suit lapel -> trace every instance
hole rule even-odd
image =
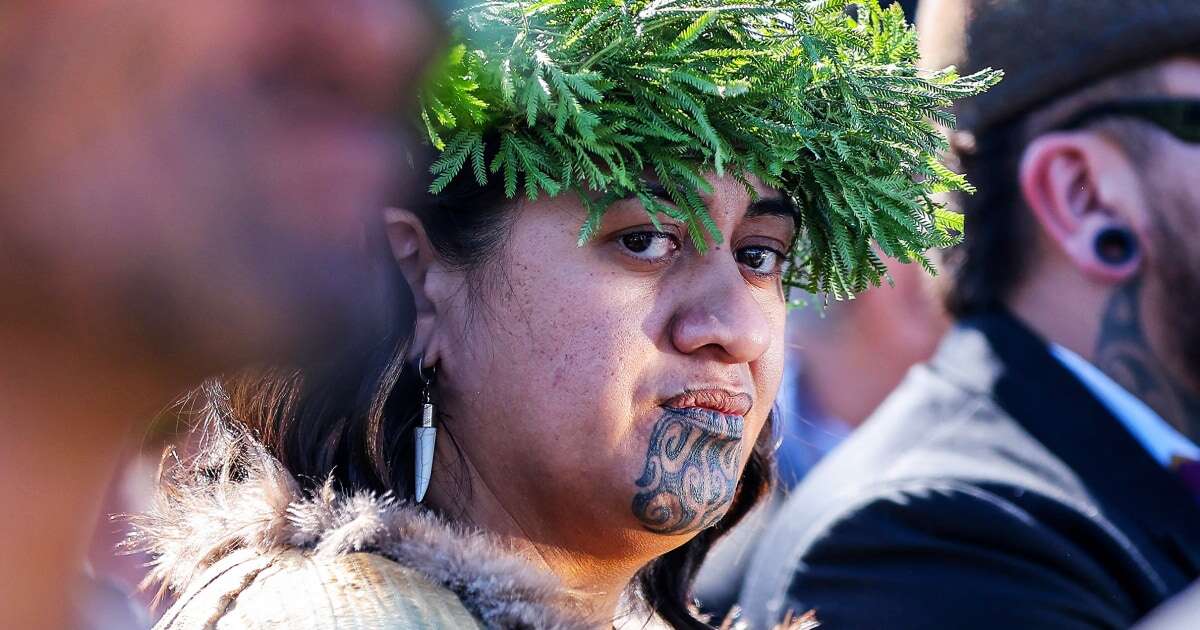
[[[1163,537],[1164,543],[1178,563],[1191,575],[1200,575],[1200,547],[1196,543],[1195,537],[1187,537],[1178,532],[1164,532]]]
[[[1162,467],[1089,390],[1050,354],[1045,342],[1008,313],[996,312],[964,321],[946,339],[933,362],[960,381],[963,386],[989,395],[1030,434],[1074,470],[1100,504],[1135,519],[1165,546],[1169,556],[1182,563],[1181,570],[1193,577],[1200,575],[1200,505],[1176,476]]]

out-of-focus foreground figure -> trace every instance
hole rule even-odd
[[[963,72],[992,65],[1007,71],[999,88],[962,104],[953,150],[979,194],[960,201],[966,214],[966,243],[955,256],[949,305],[958,322],[929,363],[914,371],[878,412],[814,471],[782,509],[750,569],[742,603],[757,626],[786,610],[815,609],[819,620],[830,628],[1126,628],[1200,576],[1200,332],[1195,306],[1200,303],[1200,181],[1193,174],[1200,152],[1200,9],[1194,0],[1139,2],[1084,0],[922,0],[918,22],[928,67],[956,64]]]
[[[379,208],[394,190],[393,174],[399,148],[392,124],[438,33],[426,8],[413,1],[221,0],[186,2],[123,0],[17,1],[0,6],[0,327],[0,503],[6,514],[0,533],[0,628],[60,627],[69,621],[84,546],[114,461],[135,422],[147,420],[185,386],[208,374],[252,361],[293,361],[347,342],[347,331],[368,331],[377,314],[362,298],[373,278],[361,249],[361,210]]]

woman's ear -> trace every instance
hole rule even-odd
[[[441,266],[421,220],[408,209],[386,208],[383,213],[386,234],[393,258],[412,292],[416,318],[414,339],[410,346],[408,360],[413,361],[423,358],[425,365],[434,365],[437,361],[437,349],[434,341],[438,320],[439,306],[436,291],[431,294],[430,277],[439,275]]]
[[[1142,224],[1144,205],[1136,170],[1120,148],[1095,134],[1083,132],[1059,132],[1044,135],[1034,140],[1024,152],[1019,177],[1023,198],[1048,241],[1080,272],[1089,279],[1105,284],[1122,284],[1136,276],[1142,261],[1140,244],[1143,239],[1134,226]],[[1127,256],[1112,256],[1112,236],[1115,230],[1127,235]]]

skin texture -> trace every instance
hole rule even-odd
[[[408,93],[437,36],[427,9],[414,1],[220,0],[181,3],[146,0],[17,0],[0,6],[0,137],[0,337],[0,480],[0,504],[10,511],[0,532],[0,628],[57,628],[68,624],[85,545],[110,473],[126,440],[189,383],[248,361],[297,361],[348,340],[346,331],[368,331],[378,314],[360,298],[374,280],[361,249],[362,210],[381,207],[394,190],[395,95]]]
[[[1194,441],[1200,439],[1200,326],[1194,312],[1200,301],[1200,253],[1189,240],[1200,225],[1200,182],[1188,171],[1200,157],[1200,146],[1187,144],[1152,126],[1142,125],[1150,142],[1146,151],[1132,156],[1102,130],[1047,134],[1034,141],[1026,153],[1022,171],[1022,190],[1039,225],[1036,265],[1009,304],[1042,334],[1084,356]],[[1146,93],[1128,94],[1128,98],[1166,96],[1200,99],[1200,61],[1180,58],[1158,63],[1162,86]],[[1137,253],[1129,263],[1113,266],[1100,260],[1094,249],[1096,234],[1109,225],[1130,229],[1137,241]]]
[[[682,543],[728,507],[732,486],[765,423],[782,375],[785,301],[779,278],[763,248],[786,252],[795,234],[792,216],[747,216],[754,199],[734,179],[713,177],[714,193],[705,200],[725,238],[702,256],[690,245],[682,226],[663,218],[664,237],[644,236],[655,230],[637,201],[621,201],[607,212],[597,238],[581,247],[576,244],[577,229],[586,215],[579,201],[568,196],[518,204],[501,256],[481,269],[473,283],[463,272],[447,270],[432,252],[417,219],[405,211],[392,212],[389,232],[396,258],[416,296],[418,319],[413,355],[439,362],[439,396],[447,417],[441,428],[454,439],[439,439],[428,502],[448,514],[510,538],[515,546],[589,596],[598,620],[611,620],[620,592],[642,565]],[[746,408],[722,413],[741,416],[740,440],[703,428],[701,402],[705,391],[745,396]],[[662,521],[640,504],[675,501],[693,509]],[[677,477],[655,477],[655,470],[677,472],[702,490],[694,501]],[[689,395],[691,411],[673,414],[667,408]],[[629,244],[654,254],[656,261],[637,256]],[[761,262],[769,273],[757,276],[752,267]],[[760,187],[761,199],[776,195]]]

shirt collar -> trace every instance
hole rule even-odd
[[[1129,431],[1158,462],[1165,467],[1170,467],[1173,459],[1179,457],[1200,461],[1200,447],[1179,432],[1148,406],[1095,366],[1077,354],[1057,344],[1050,344],[1051,354],[1065,366]]]

